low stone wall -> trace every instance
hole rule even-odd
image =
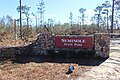
[[[3,60],[9,59],[13,59],[15,57],[14,54],[14,49],[12,48],[1,48],[0,51],[0,61]]]
[[[54,47],[54,35],[53,35],[50,33],[43,33],[45,34],[41,33],[38,35],[38,36],[36,41],[30,45],[28,49],[30,49],[33,54],[36,55],[47,55],[47,50],[49,49],[53,49]]]
[[[7,60],[15,60],[17,56],[28,55],[26,53],[27,47],[11,47],[9,48],[0,48],[0,61]]]
[[[16,47],[4,48],[0,48],[0,61],[10,59],[10,60],[14,60],[18,57],[28,56],[41,55],[47,55],[47,50],[49,49],[53,49],[54,47],[54,36],[50,33],[43,33],[45,34],[41,33],[37,36],[37,40],[35,41],[31,44],[27,46],[20,47]]]

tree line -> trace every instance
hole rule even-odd
[[[48,21],[45,21],[44,18],[45,6],[45,2],[43,0],[39,0],[41,1],[36,5],[38,6],[37,9],[39,15],[40,13],[40,17],[39,17],[34,13],[30,13],[30,11],[31,7],[26,5],[21,5],[21,7],[19,6],[16,7],[16,12],[17,10],[19,14],[20,12],[20,8],[21,10],[22,17],[23,15],[27,18],[25,18],[26,22],[24,23],[22,23],[22,32],[20,35],[20,19],[13,19],[10,15],[4,16],[0,18],[0,34],[11,34],[15,35],[11,37],[17,37],[19,38],[20,36],[24,37],[28,37],[32,35],[34,35],[40,32],[51,32],[55,34],[92,34],[98,32],[110,32],[111,22],[111,18],[112,16],[111,11],[112,4],[108,1],[106,1],[102,4],[96,7],[93,11],[95,11],[94,17],[93,15],[90,20],[91,24],[86,24],[87,18],[85,12],[88,11],[84,8],[81,8],[78,10],[80,14],[81,15],[78,15],[77,23],[75,23],[75,19],[72,17],[74,16],[73,12],[70,12],[70,18],[69,16],[70,22],[68,23],[61,24],[60,22],[58,23],[54,22],[56,21],[52,19],[48,19]],[[114,25],[114,29],[115,29],[119,30],[119,26],[120,12],[119,13],[120,7],[120,0],[115,0],[115,6]],[[32,25],[31,22],[33,21],[30,17],[31,15],[35,17],[35,21],[36,25]],[[22,20],[23,22],[23,17]]]

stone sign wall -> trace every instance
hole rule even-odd
[[[40,33],[38,36],[37,40],[31,44],[27,46],[21,47],[5,48],[1,48],[0,51],[0,60],[7,59],[12,58],[10,59],[15,59],[16,56],[20,56],[23,55],[21,56],[36,55],[46,55],[48,54],[47,50],[52,49],[50,50],[54,50],[56,49],[55,44],[55,36],[57,36],[50,33]],[[94,36],[94,40],[93,38],[94,44],[93,42],[94,49],[96,52],[96,56],[104,57],[105,58],[109,57],[110,45],[110,34],[104,33],[100,33],[102,34],[95,34]],[[85,50],[87,50],[86,48]],[[77,38],[77,35],[76,36]]]
[[[43,33],[45,34],[41,33],[38,35],[38,39],[35,41],[36,42],[32,44],[31,48],[33,53],[37,55],[38,54],[43,55],[47,55],[47,50],[49,49],[53,49],[53,51],[56,47],[55,40],[56,35],[52,35],[51,33]],[[94,34],[93,44],[94,48],[94,49],[96,52],[96,56],[104,57],[105,58],[109,57],[110,45],[110,34],[104,33],[98,33]],[[76,35],[76,37],[78,36],[81,37],[79,35]],[[72,37],[70,34],[69,38],[71,36]],[[63,36],[65,36],[64,34]],[[91,42],[90,40],[89,42]],[[61,45],[60,43],[59,45]],[[79,47],[78,49],[80,49]],[[87,35],[86,36],[87,38]]]

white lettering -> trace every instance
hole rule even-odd
[[[74,43],[74,46],[82,46],[84,45],[80,44]]]
[[[60,42],[66,42],[66,40],[65,39],[61,39],[62,41]]]
[[[61,39],[61,42],[69,42],[67,43],[71,42],[80,43],[85,43],[85,40],[77,39]]]
[[[73,44],[69,43],[64,43],[64,46],[73,46]]]

